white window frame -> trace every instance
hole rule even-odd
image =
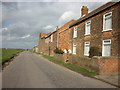
[[[36,48],[35,51],[38,52],[38,48]]]
[[[90,32],[91,32],[91,19],[89,22],[88,20],[85,24],[85,35],[90,35],[90,33],[88,33],[87,32],[87,26],[90,25]],[[89,24],[88,25],[88,23],[89,23]]]
[[[77,34],[78,26],[75,26],[73,32],[73,38],[77,38]]]
[[[85,53],[86,47],[86,45],[89,45],[89,51],[90,49],[90,42],[84,42],[84,54],[85,56],[89,56],[89,52],[87,53]]]
[[[103,44],[102,44],[102,56],[106,56],[104,55],[104,46],[105,44],[108,45],[108,44],[111,45],[111,39],[103,40]],[[110,43],[105,43],[105,41],[110,41]],[[110,50],[110,56],[111,56],[111,50]],[[111,48],[110,48],[111,49]]]
[[[112,12],[110,12],[103,15],[103,33],[104,31],[108,31],[112,30],[112,16]],[[105,29],[105,21],[106,17],[105,16],[109,14],[111,14],[110,16],[111,18],[111,28],[109,29]]]
[[[45,39],[45,43],[49,43],[49,40],[51,39],[47,38]]]
[[[49,41],[53,42],[53,33],[51,36],[51,40]]]
[[[45,40],[45,43],[47,43],[47,37]]]
[[[78,48],[77,47],[77,45],[75,44],[73,44],[73,54],[76,55],[76,52],[75,52],[77,49],[74,51],[74,47]]]

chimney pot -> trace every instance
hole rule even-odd
[[[81,17],[86,16],[84,15],[88,14],[88,10],[87,6],[82,6],[81,11]]]

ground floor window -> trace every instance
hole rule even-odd
[[[85,56],[89,56],[90,44],[90,42],[85,42],[84,45],[84,54]]]
[[[110,39],[108,40],[103,40],[103,45],[102,52],[102,56],[111,56],[111,40]]]
[[[76,54],[76,44],[73,44],[73,54]]]

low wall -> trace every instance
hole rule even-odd
[[[64,59],[63,54],[54,54],[54,56],[56,59],[64,61]]]
[[[80,67],[83,67],[88,69],[93,70],[99,73],[100,74],[104,74],[120,72],[120,65],[119,67],[120,63],[120,58],[112,57],[98,57],[96,56],[92,58],[84,57],[80,57],[75,55],[69,54],[67,57],[68,58],[68,62]],[[54,54],[54,57],[60,60],[65,61],[66,57],[67,56],[60,54]]]
[[[100,69],[99,73],[102,74],[113,73],[116,72],[114,73],[119,72],[120,72],[120,59],[119,58],[111,57],[100,57],[99,59],[98,57],[99,67],[99,71]]]
[[[99,67],[98,60],[97,59],[93,59],[86,57],[81,57],[74,55],[69,55],[68,58],[69,62],[77,66],[86,68],[92,70],[97,71],[95,72],[99,72]]]

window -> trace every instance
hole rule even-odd
[[[84,47],[84,54],[85,56],[89,56],[90,44],[90,42],[85,42]]]
[[[91,21],[87,21],[89,22],[86,22],[85,27],[85,35],[89,35],[90,33],[90,29]]]
[[[73,44],[73,54],[76,54],[76,44]]]
[[[111,54],[111,40],[103,40],[103,45],[102,56],[110,56]]]
[[[36,52],[38,52],[38,48],[36,48]]]
[[[78,27],[76,27],[78,26],[74,27],[73,38],[76,38],[77,36],[77,31]]]
[[[112,30],[112,12],[110,12],[106,14],[103,16],[103,31],[107,31]]]
[[[51,42],[53,42],[53,33],[51,36]]]
[[[45,41],[45,43],[49,43],[49,38],[46,38]]]

